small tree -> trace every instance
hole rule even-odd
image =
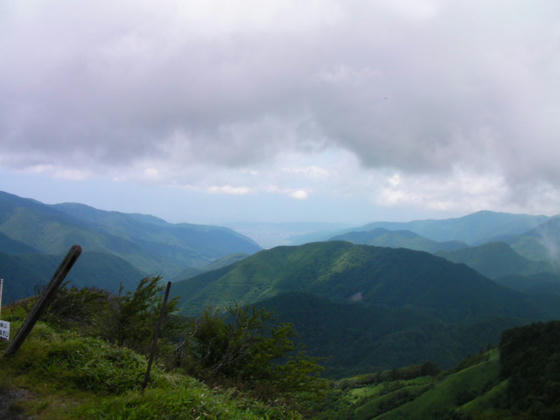
[[[128,292],[122,295],[122,286],[118,297],[115,298],[114,313],[106,331],[105,338],[121,346],[125,346],[141,353],[148,353],[155,324],[160,312],[161,304],[161,293],[164,287],[160,285],[161,277],[157,276],[142,279],[134,292]],[[179,299],[174,298],[167,303],[166,312],[167,318],[176,308]]]
[[[190,321],[185,339],[178,348],[178,363],[190,374],[206,381],[231,385],[251,391],[254,395],[265,400],[275,399],[279,397],[299,404],[303,399],[320,398],[326,388],[326,381],[319,377],[319,373],[323,368],[317,363],[317,359],[305,355],[302,351],[294,352],[295,346],[292,340],[294,333],[291,324],[281,324],[274,327],[270,325],[271,313],[254,307],[244,308],[236,305],[228,308],[226,315],[221,315],[218,311],[207,309],[200,317]]]

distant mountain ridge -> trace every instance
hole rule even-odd
[[[513,249],[521,255],[533,260],[546,260],[560,267],[560,216],[556,216],[549,219],[545,222],[534,228],[515,237],[509,238],[508,242]]]
[[[211,226],[180,224],[171,224],[153,216],[105,211],[80,204],[69,204],[47,205],[35,200],[22,198],[12,194],[0,192],[0,233],[11,240],[21,243],[41,253],[50,254],[63,254],[75,243],[80,244],[84,250],[116,255],[124,259],[146,274],[160,274],[171,276],[188,267],[201,267],[227,255],[235,253],[254,253],[261,249],[254,241],[227,228]]]
[[[554,272],[553,266],[544,261],[539,262],[527,259],[516,252],[507,244],[503,242],[491,242],[479,246],[460,249],[452,251],[441,251],[436,254],[456,263],[464,263],[484,275],[494,279],[501,277],[513,275],[531,275],[546,272]]]
[[[549,217],[541,215],[515,214],[494,212],[484,210],[456,218],[425,220],[418,220],[407,222],[376,222],[365,225],[356,230],[371,230],[377,228],[384,228],[390,230],[407,230],[435,241],[462,241],[472,245],[492,241],[496,238],[506,235],[519,235],[537,227],[547,221]]]
[[[452,241],[440,242],[431,240],[423,237],[413,232],[405,230],[398,230],[394,231],[383,228],[376,228],[376,229],[365,231],[354,231],[332,237],[328,240],[340,240],[347,241],[352,243],[394,248],[406,248],[414,250],[435,253],[439,251],[451,251],[468,247],[466,243],[458,241]]]

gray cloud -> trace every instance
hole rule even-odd
[[[229,166],[242,166],[273,157],[285,150],[310,152],[334,145],[354,152],[364,166],[396,168],[409,173],[443,173],[458,167],[473,171],[503,174],[510,183],[527,187],[527,179],[558,184],[560,105],[560,34],[557,30],[560,8],[555,0],[519,1],[398,1],[323,3],[313,6],[288,3],[176,2],[101,4],[97,2],[8,2],[1,6],[0,29],[0,92],[0,163],[18,166],[52,162],[89,167],[129,165],[151,157],[180,163],[201,162]]]

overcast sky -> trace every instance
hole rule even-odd
[[[48,202],[79,201],[106,209],[152,213],[172,221],[219,223],[234,221],[325,221],[359,223],[382,219],[403,220],[424,217],[449,217],[483,209],[548,214],[560,214],[560,3],[556,0],[488,0],[268,1],[264,0],[184,1],[62,1],[2,0],[0,6],[0,186],[2,190]]]

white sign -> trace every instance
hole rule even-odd
[[[7,340],[9,340],[10,336],[10,323],[5,321],[0,321],[0,339]]]

